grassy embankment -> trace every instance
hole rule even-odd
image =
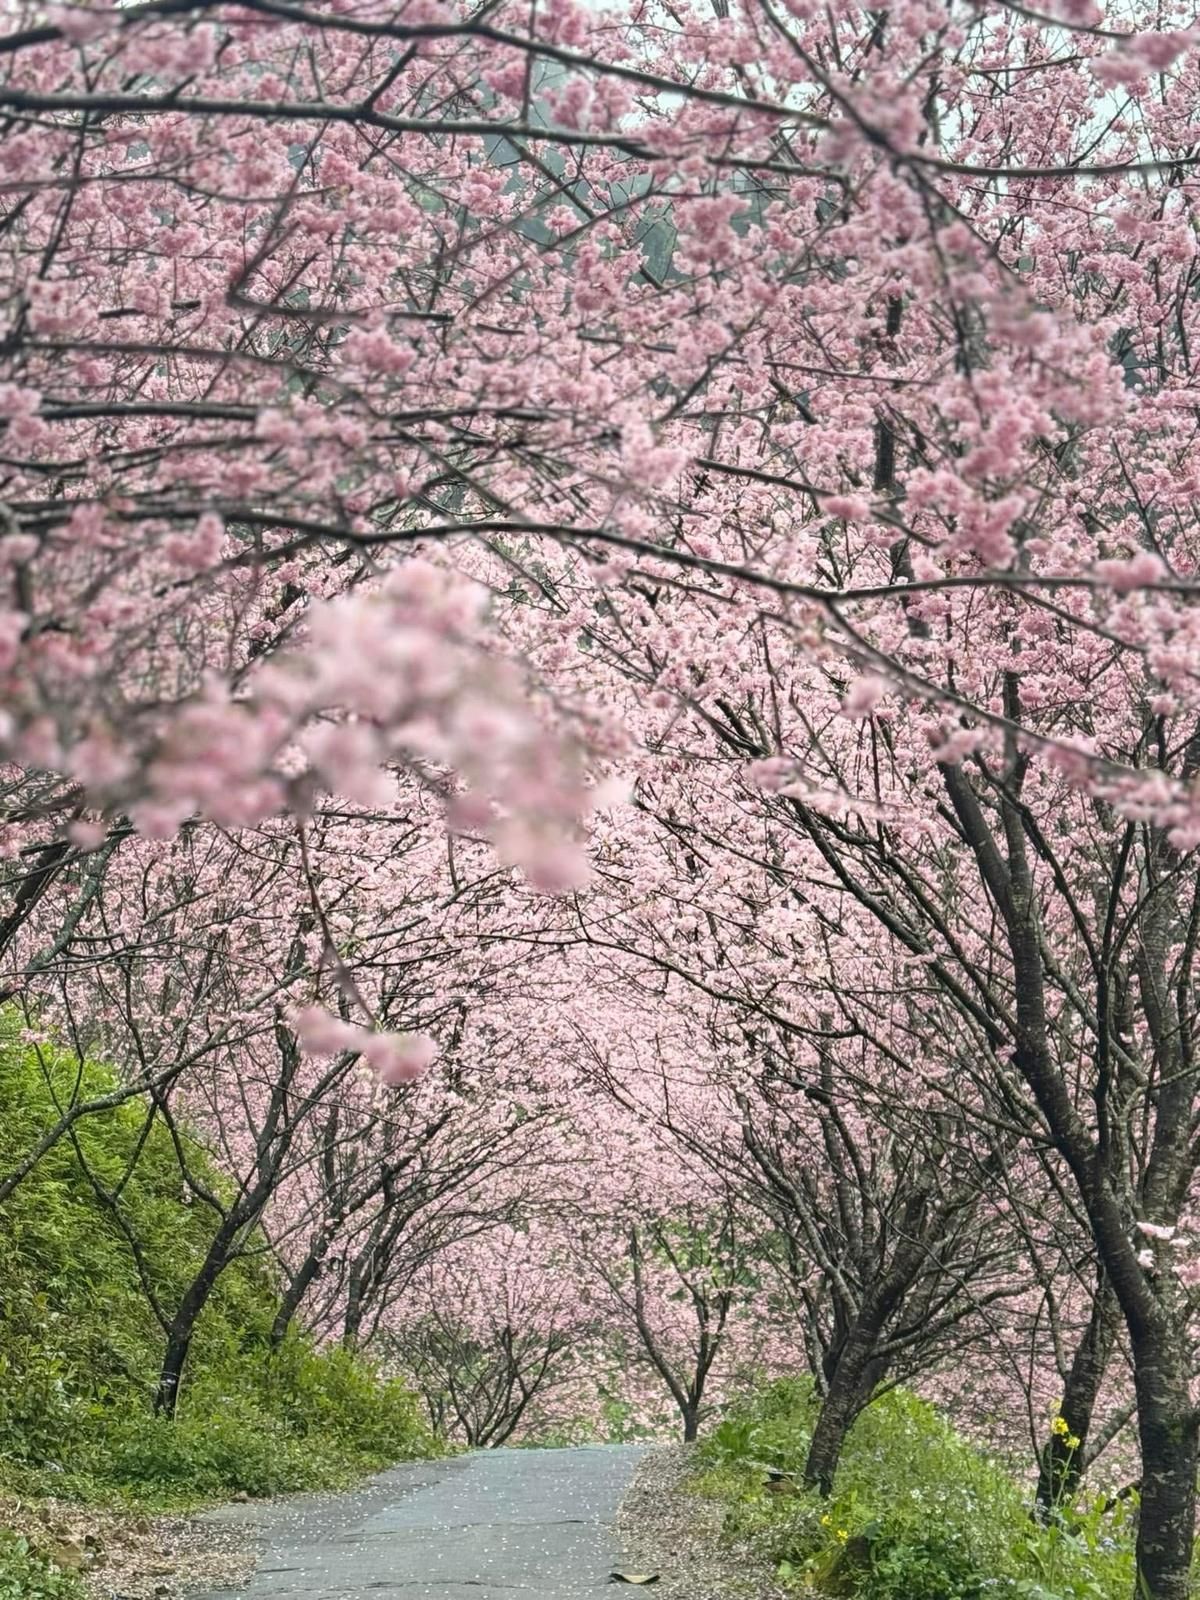
[[[266,1253],[252,1251],[225,1271],[201,1319],[174,1421],[155,1416],[151,1405],[164,1339],[128,1238],[137,1238],[147,1285],[162,1305],[172,1305],[204,1256],[213,1218],[203,1203],[185,1203],[171,1133],[136,1099],[82,1120],[48,1152],[0,1208],[0,1493],[136,1505],[144,1509],[182,1508],[240,1493],[256,1496],[335,1486],[393,1461],[435,1453],[437,1447],[411,1395],[399,1384],[382,1380],[364,1359],[338,1349],[320,1350],[299,1334],[272,1353],[267,1340],[278,1298]],[[80,1086],[74,1062],[47,1063],[9,1034],[0,1040],[0,1177],[11,1171],[58,1116],[55,1101],[104,1094],[115,1083],[107,1069],[90,1065]],[[56,1571],[40,1551],[0,1530],[0,1600],[71,1600],[77,1591],[72,1575]],[[226,1183],[212,1161],[194,1147],[188,1159],[218,1195]],[[88,1172],[109,1192],[119,1191],[121,1222],[100,1195]]]

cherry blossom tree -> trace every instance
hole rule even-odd
[[[601,1288],[597,1301],[606,1328],[622,1338],[633,1358],[649,1366],[677,1409],[685,1443],[696,1440],[711,1392],[718,1387],[738,1332],[739,1313],[744,1314],[757,1279],[755,1255],[731,1196],[717,1207],[680,1196],[672,1204],[660,1190],[657,1206],[631,1206],[625,1218],[609,1216],[588,1221],[581,1229],[576,1247],[588,1274]]]
[[[527,1221],[523,1227],[494,1229],[445,1254],[427,1270],[404,1303],[386,1342],[425,1397],[434,1427],[451,1430],[472,1447],[497,1447],[510,1440],[533,1408],[570,1383],[591,1328],[571,1273],[554,1271],[535,1226],[532,1235]]]

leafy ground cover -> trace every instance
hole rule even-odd
[[[830,1499],[803,1488],[800,1478],[815,1413],[814,1389],[807,1378],[775,1383],[727,1415],[699,1447],[697,1489],[726,1503],[725,1535],[754,1543],[787,1583],[851,1600],[1123,1600],[1134,1588],[1133,1501],[1082,1500],[1049,1525],[1031,1517],[1029,1490],[998,1461],[977,1449],[928,1403],[899,1388],[870,1405],[853,1428]]]
[[[45,1553],[40,1551],[24,1536],[0,1530],[0,1600],[78,1600],[83,1591],[74,1575],[57,1567]]]

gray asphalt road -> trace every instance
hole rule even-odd
[[[565,1450],[498,1450],[394,1469],[348,1495],[297,1499],[271,1506],[232,1506],[210,1514],[217,1521],[252,1524],[264,1546],[254,1579],[240,1593],[247,1600],[428,1600],[511,1600],[516,1593],[566,1600],[623,1592],[607,1588],[609,1573],[622,1559],[608,1528],[641,1454],[637,1446],[597,1446]]]

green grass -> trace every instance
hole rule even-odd
[[[1134,1577],[1130,1502],[1109,1513],[1082,1501],[1055,1526],[1043,1526],[1030,1516],[1030,1493],[999,1463],[965,1440],[933,1407],[903,1389],[886,1394],[866,1409],[850,1434],[830,1500],[799,1487],[769,1488],[765,1466],[800,1477],[816,1408],[812,1385],[805,1379],[777,1383],[728,1416],[699,1447],[703,1469],[695,1487],[727,1502],[726,1530],[731,1537],[750,1540],[797,1587],[854,1600],[1128,1600]]]
[[[77,1123],[78,1154],[70,1139],[61,1140],[0,1209],[0,1486],[18,1492],[175,1508],[243,1491],[253,1496],[335,1486],[392,1461],[437,1452],[412,1395],[398,1383],[384,1382],[366,1361],[339,1350],[322,1351],[297,1335],[272,1355],[267,1340],[277,1301],[276,1284],[263,1254],[236,1262],[223,1276],[200,1321],[174,1423],[152,1416],[152,1396],[165,1338],[142,1289],[130,1245],[88,1181],[79,1155],[110,1186],[123,1182],[121,1207],[142,1247],[148,1278],[164,1304],[171,1306],[203,1257],[210,1218],[200,1201],[184,1205],[177,1159],[169,1133],[158,1120],[145,1127],[145,1102],[135,1100]],[[7,1173],[55,1117],[54,1095],[69,1096],[77,1071],[74,1061],[45,1059],[0,1031],[0,1174]],[[115,1081],[106,1068],[87,1066],[83,1094],[103,1094]],[[188,1158],[218,1193],[226,1181],[195,1146]],[[28,1585],[30,1595],[59,1593]]]

